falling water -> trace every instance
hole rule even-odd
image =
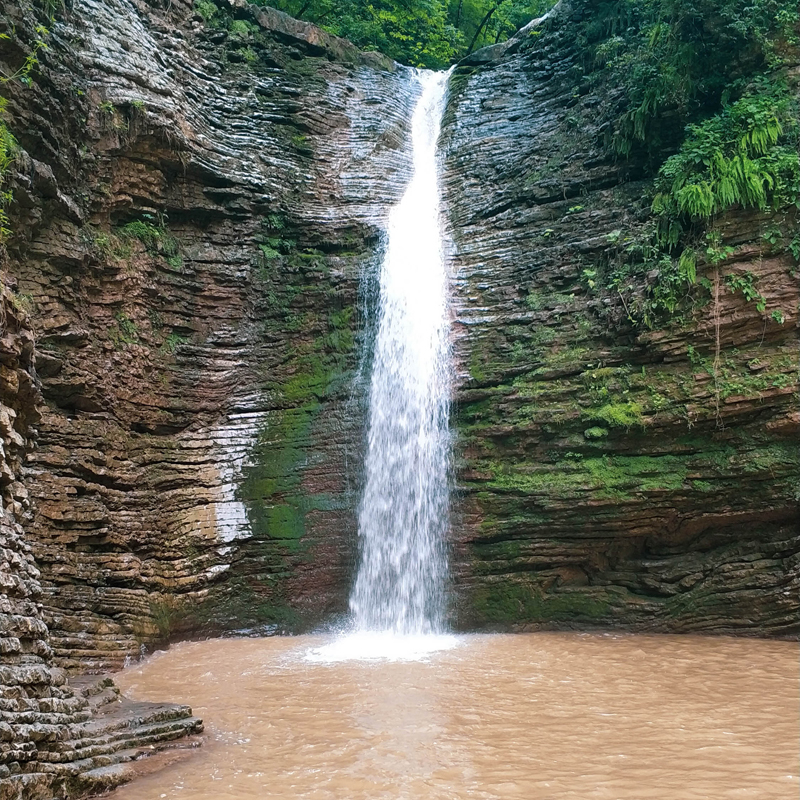
[[[365,488],[359,512],[360,565],[350,603],[356,630],[412,634],[436,633],[443,630],[446,559],[443,544],[448,522],[449,408],[449,365],[447,280],[440,229],[437,148],[448,73],[420,72],[415,76],[422,88],[411,122],[413,169],[411,180],[400,202],[390,211],[386,252],[380,276],[380,307],[371,383]]]

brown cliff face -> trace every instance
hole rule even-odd
[[[643,630],[788,634],[798,632],[798,539],[797,266],[786,245],[796,227],[796,216],[731,213],[717,225],[725,245],[734,248],[719,265],[699,265],[713,287],[704,305],[649,330],[628,323],[624,296],[603,286],[603,277],[649,217],[648,185],[640,162],[612,159],[603,145],[603,132],[620,99],[612,86],[593,86],[576,49],[574,31],[589,5],[566,2],[533,34],[501,48],[490,48],[465,61],[452,78],[450,107],[444,124],[445,192],[454,243],[455,336],[457,360],[458,512],[453,569],[459,619],[464,625],[598,627]],[[765,312],[734,289],[737,276],[753,281],[765,299]],[[658,273],[632,280],[643,292]]]
[[[125,763],[174,739],[202,730],[202,722],[192,716],[189,707],[166,704],[131,703],[123,699],[109,678],[69,684],[64,670],[55,666],[43,613],[40,575],[23,524],[30,522],[30,503],[24,473],[24,457],[34,444],[32,425],[40,421],[36,408],[40,400],[33,367],[34,338],[24,300],[17,292],[3,284],[0,288],[0,319],[3,329],[0,345],[0,482],[3,494],[0,509],[0,759],[0,799],[52,797],[108,788],[129,777]]]
[[[365,308],[359,282],[375,267],[383,214],[402,185],[407,162],[403,127],[412,98],[408,71],[276,13],[236,5],[206,24],[186,5],[80,1],[55,22],[35,85],[11,88],[9,122],[24,151],[18,162],[9,269],[33,304],[44,407],[28,481],[36,513],[27,531],[43,575],[45,616],[60,664],[99,671],[119,664],[146,644],[189,632],[251,626],[296,627],[343,610],[353,555],[353,516],[361,440],[361,408],[352,398]],[[30,36],[33,20],[9,9],[9,21]]]
[[[33,506],[24,534],[41,571],[43,618],[58,664],[86,671],[116,667],[144,646],[197,631],[297,628],[344,611],[352,566],[363,424],[363,359],[384,215],[404,186],[408,167],[405,127],[414,98],[408,71],[280,14],[234,2],[204,20],[181,3],[78,0],[55,21],[33,85],[8,84],[10,126],[19,141],[6,269],[32,310],[42,397],[37,440],[21,483]],[[590,283],[648,216],[641,163],[610,160],[601,143],[603,125],[618,98],[612,88],[587,89],[569,29],[582,4],[563,5],[539,34],[478,54],[455,71],[443,137],[443,177],[453,243],[458,455],[453,581],[460,625],[533,624],[776,633],[793,631],[797,612],[796,291],[790,254],[761,235],[779,221],[748,213],[731,214],[720,230],[735,252],[720,266],[720,300],[650,332],[629,326],[621,298]],[[37,17],[6,3],[2,59],[13,68],[30,52]],[[723,276],[750,273],[768,302],[765,315],[728,287]],[[718,331],[721,349],[716,381],[709,372]]]

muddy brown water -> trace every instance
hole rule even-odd
[[[461,637],[457,647],[413,662],[359,661],[311,663],[303,656],[326,641],[321,636],[215,640],[181,644],[117,675],[122,692],[136,699],[189,703],[206,724],[207,742],[193,754],[114,792],[113,800],[248,800],[252,798],[306,798],[310,800],[436,800],[512,798],[522,800],[726,800],[796,800],[800,794],[800,661],[797,643],[723,638],[539,633],[522,635],[481,635]]]

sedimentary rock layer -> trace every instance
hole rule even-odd
[[[550,18],[509,45],[484,51],[463,62],[452,78],[450,106],[444,124],[444,180],[454,254],[454,310],[457,363],[458,492],[453,565],[459,618],[464,625],[602,626],[622,629],[787,634],[797,632],[799,587],[797,341],[798,294],[795,262],[787,246],[797,217],[733,211],[717,223],[723,244],[732,248],[717,265],[699,264],[712,289],[703,306],[649,328],[631,324],[622,294],[603,287],[603,275],[641,230],[650,213],[642,159],[615,159],[604,144],[604,134],[625,100],[581,59],[574,35],[590,4],[564,1]],[[751,280],[765,300],[765,311],[734,289],[736,282],[726,275]]]
[[[129,703],[120,699],[111,679],[69,685],[65,671],[54,665],[47,627],[42,613],[40,573],[21,523],[29,521],[30,504],[22,473],[24,457],[33,445],[32,424],[38,421],[37,407],[39,398],[33,369],[34,339],[28,315],[18,294],[0,285],[0,320],[4,329],[0,342],[0,668],[0,799],[5,800],[49,798],[79,791],[108,788],[126,778],[124,763],[157,748],[174,739],[202,730],[202,723],[184,706]]]
[[[402,191],[408,174],[407,119],[414,98],[408,71],[274,11],[221,1],[201,18],[187,1],[75,0],[50,20],[40,5],[2,5],[0,59],[9,74],[46,38],[31,85],[8,83],[8,124],[21,146],[8,186],[14,191],[4,271],[18,303],[30,307],[35,336],[13,358],[29,359],[2,380],[18,384],[8,427],[39,440],[26,465],[12,448],[5,502],[15,515],[6,546],[40,574],[41,608],[29,608],[61,667],[102,671],[176,635],[258,626],[266,631],[307,625],[344,610],[350,582],[362,451],[364,358],[386,211]],[[579,59],[574,32],[587,5],[575,1],[509,44],[477,53],[455,71],[444,126],[442,164],[453,261],[457,472],[453,535],[453,580],[459,625],[590,625],[637,629],[787,633],[796,629],[798,576],[796,348],[797,288],[781,232],[797,221],[739,211],[720,221],[719,231],[733,251],[719,264],[698,267],[720,296],[678,320],[645,329],[629,324],[624,300],[598,279],[649,217],[643,161],[610,158],[602,137],[624,99]],[[750,274],[766,302],[764,314],[725,278]]]
[[[189,3],[78,0],[55,19],[33,86],[10,86],[9,122],[23,149],[15,182],[9,269],[32,304],[38,344],[37,368],[44,398],[38,448],[30,459],[27,478],[35,510],[27,535],[43,574],[44,612],[61,665],[103,671],[155,642],[190,632],[259,625],[277,628],[304,624],[344,609],[354,548],[353,519],[361,450],[358,338],[368,311],[359,286],[375,267],[385,211],[402,188],[408,163],[403,129],[413,97],[408,71],[274,11],[223,3],[208,21],[194,14]],[[36,38],[34,13],[6,3],[7,63],[18,61]]]

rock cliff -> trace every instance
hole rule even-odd
[[[189,707],[124,701],[109,678],[69,683],[65,671],[55,664],[43,613],[41,580],[31,545],[21,523],[29,521],[30,502],[23,474],[24,457],[34,443],[32,425],[40,421],[37,409],[39,397],[34,374],[34,338],[28,315],[18,294],[3,285],[0,289],[0,318],[4,327],[0,347],[0,483],[3,492],[0,513],[0,652],[0,799],[5,800],[49,798],[107,789],[128,778],[126,763],[165,745],[170,741],[202,730],[202,722],[192,716]]]
[[[32,306],[37,338],[36,366],[44,401],[37,448],[29,460],[27,481],[35,510],[26,534],[43,574],[45,616],[59,664],[98,671],[119,665],[143,646],[191,632],[269,625],[273,630],[307,624],[344,609],[354,547],[353,524],[363,412],[350,390],[359,373],[359,341],[369,303],[361,291],[377,263],[382,219],[403,183],[407,162],[403,129],[413,97],[409,71],[271,10],[221,3],[216,18],[205,21],[186,3],[82,2],[74,3],[54,22],[37,80],[29,87],[9,85],[9,118],[19,144],[7,268]],[[34,11],[23,12],[7,7],[7,64],[20,60],[34,38]]]
[[[15,508],[8,549],[41,574],[35,629],[47,630],[56,665],[76,670],[104,671],[162,641],[200,631],[297,629],[344,611],[355,550],[355,515],[362,448],[364,360],[384,218],[408,177],[407,120],[414,97],[409,71],[281,14],[236,0],[202,5],[203,17],[185,0],[74,0],[49,21],[46,4],[4,3],[0,59],[8,75],[46,38],[32,84],[6,83],[8,123],[20,146],[7,183],[14,192],[3,268],[15,303],[29,307],[34,336],[19,344],[23,375],[8,424],[38,446],[10,445],[5,503]],[[453,74],[442,142],[443,178],[453,261],[457,471],[452,563],[456,618],[461,626],[537,625],[786,635],[797,629],[797,293],[793,261],[775,227],[797,222],[741,211],[724,218],[719,231],[732,249],[721,264],[699,266],[719,292],[714,302],[648,330],[629,323],[625,298],[592,277],[610,266],[649,216],[642,160],[614,160],[603,145],[603,132],[622,102],[617,88],[588,73],[573,33],[588,5],[562,2],[556,12],[507,43],[472,55]],[[767,304],[763,314],[723,277],[751,275]]]
[[[768,634],[797,633],[800,541],[798,537],[797,265],[787,245],[797,226],[796,216],[733,211],[717,224],[726,257],[698,268],[711,284],[710,296],[686,314],[647,328],[631,324],[624,294],[604,287],[602,279],[650,217],[643,158],[615,159],[604,144],[604,133],[626,100],[583,58],[574,34],[592,7],[583,2],[561,3],[549,17],[507,44],[477,53],[463,62],[453,76],[443,139],[445,191],[454,250],[454,306],[457,361],[458,496],[454,572],[459,618],[464,625],[509,625]],[[736,290],[736,276],[757,286],[765,308]],[[629,278],[642,293],[658,277],[657,269],[645,279]],[[789,71],[796,92],[799,74],[796,68]]]

